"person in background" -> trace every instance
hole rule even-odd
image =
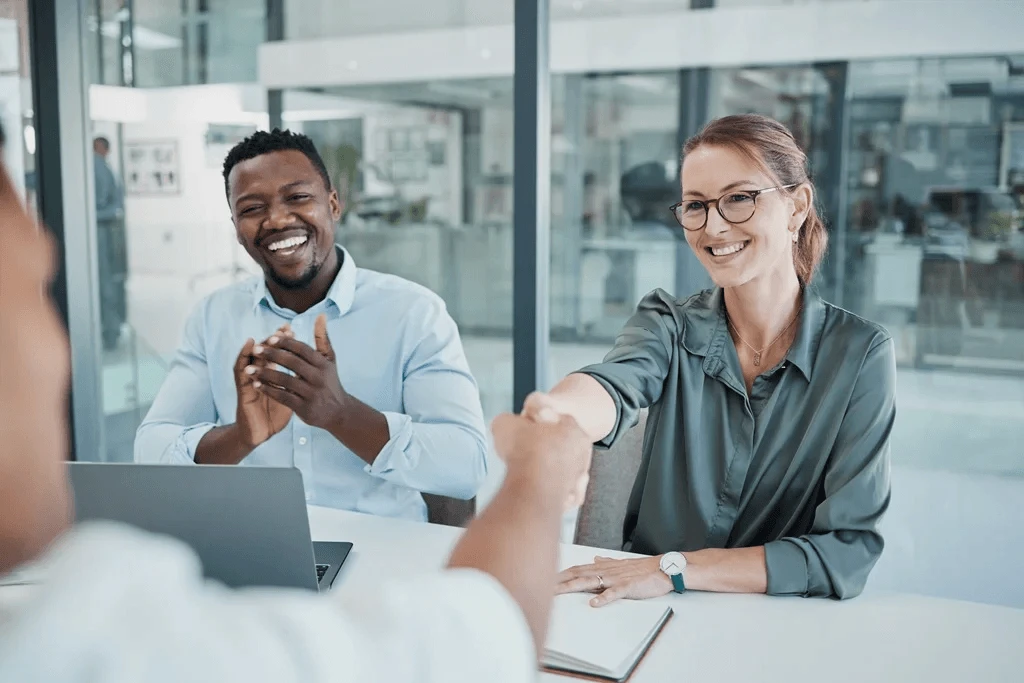
[[[223,166],[225,189],[238,240],[265,274],[219,290],[200,302],[186,323],[183,340],[168,375],[136,436],[135,455],[137,462],[295,466],[302,471],[309,503],[379,515],[426,520],[423,492],[463,499],[473,498],[486,475],[486,440],[478,389],[468,367],[457,328],[439,296],[407,280],[358,268],[351,255],[336,243],[334,229],[342,209],[321,157],[308,137],[288,131],[256,132],[229,152]]]
[[[415,581],[382,585],[378,593],[345,599],[280,589],[231,590],[203,579],[197,556],[182,543],[117,524],[96,522],[69,527],[72,511],[66,470],[69,352],[67,339],[46,289],[55,264],[52,240],[28,216],[4,168],[0,167],[0,340],[5,350],[0,379],[0,576],[33,561],[43,580],[24,594],[24,587],[0,587],[0,681],[44,681],[113,683],[244,680],[258,683],[381,681],[456,683],[461,681],[524,682],[536,680],[537,654],[544,641],[555,586],[559,531],[565,504],[589,468],[590,444],[571,419],[550,416],[541,424],[511,414],[499,417],[493,425],[496,448],[508,464],[508,477],[492,503],[462,536],[444,571],[425,571]]]
[[[110,351],[117,347],[127,312],[126,297],[127,255],[124,216],[123,191],[107,161],[110,150],[110,141],[105,137],[100,136],[93,139],[95,196],[97,229],[97,250],[99,270],[102,339],[104,349]]]
[[[893,339],[883,328],[823,301],[810,285],[826,246],[826,230],[816,211],[806,157],[786,127],[766,117],[741,114],[712,121],[684,146],[681,179],[682,201],[670,207],[689,244],[717,287],[679,301],[661,289],[644,298],[603,362],[570,375],[549,392],[534,394],[526,401],[525,414],[547,411],[572,416],[599,447],[609,447],[637,422],[640,410],[649,409],[642,461],[625,516],[623,548],[654,557],[618,561],[596,558],[594,564],[570,568],[562,576],[559,592],[593,591],[595,606],[621,598],[646,598],[684,589],[845,598],[859,595],[884,546],[878,525],[890,501],[889,442],[895,418],[895,359]]]

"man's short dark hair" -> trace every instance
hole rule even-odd
[[[93,140],[94,144],[100,144],[104,147],[109,150],[110,148],[110,141],[104,136],[98,136]]]
[[[308,158],[323,180],[326,189],[330,190],[332,186],[325,164],[311,139],[303,134],[276,128],[271,131],[257,131],[234,146],[226,155],[223,166],[223,175],[226,195],[230,198],[228,179],[232,169],[239,163],[272,152],[287,150],[295,150],[301,152]]]

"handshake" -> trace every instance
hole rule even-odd
[[[525,399],[523,410],[519,415],[509,414],[498,415],[491,426],[496,450],[508,467],[507,479],[526,478],[528,486],[538,488],[537,492],[561,501],[565,511],[582,505],[587,489],[593,444],[568,411],[563,409],[555,396],[535,391]]]

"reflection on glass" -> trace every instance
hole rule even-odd
[[[1018,275],[1024,256],[1021,247],[1021,193],[1014,123],[1024,118],[1014,105],[1010,83],[998,76],[1003,59],[923,60],[856,65],[852,68],[850,145],[853,163],[850,169],[850,249],[863,255],[863,275],[848,289],[852,304],[870,314],[887,317],[903,337],[904,359],[916,365],[1024,373],[1024,328],[1021,324],[1024,296]],[[878,78],[882,77],[889,93],[879,93]]]
[[[90,87],[92,169],[95,182],[95,235],[103,360],[102,387],[105,451],[95,457],[116,461],[131,460],[135,433],[166,374],[187,314],[205,294],[248,274],[249,262],[240,256],[224,197],[219,165],[233,142],[267,123],[265,91],[256,84],[256,51],[266,35],[266,4],[240,0],[218,0],[171,4],[145,1],[97,0],[79,4],[84,16],[85,76]],[[220,86],[172,87],[223,82]]]
[[[93,170],[96,186],[96,236],[103,357],[102,391],[105,422],[106,460],[131,461],[136,428],[147,412],[169,368],[189,312],[207,293],[255,273],[255,268],[236,241],[225,196],[221,168],[226,151],[242,137],[267,124],[264,93],[257,85],[225,85],[142,89],[92,85]]]
[[[899,429],[918,444],[903,455],[905,461],[946,469],[967,469],[998,473],[1024,473],[1019,443],[1024,436],[1024,227],[1024,145],[1018,131],[1022,123],[1020,55],[1002,58],[926,59],[855,63],[850,65],[848,159],[846,178],[847,210],[844,303],[854,310],[884,323],[896,336],[903,377],[912,401]]]
[[[175,3],[158,2],[153,0],[90,0],[83,3],[87,32],[85,43],[87,52],[90,83],[141,87],[163,87],[210,83],[247,83],[257,81],[256,58],[258,47],[266,37],[266,3],[247,0],[185,0]]]
[[[461,330],[466,352],[480,386],[485,413],[490,416],[510,407],[511,397],[511,79],[451,83],[337,88],[318,93],[290,90],[285,93],[284,124],[311,137],[321,151],[344,206],[336,236],[360,266],[410,279],[440,294]]]
[[[679,201],[677,154],[680,141],[709,119],[733,113],[758,112],[788,125],[808,153],[831,239],[830,251],[815,283],[826,299],[887,326],[897,340],[901,388],[901,415],[894,438],[894,461],[900,465],[1024,475],[1019,443],[1024,439],[1024,111],[1020,56],[1005,58],[906,60],[558,77],[555,81],[555,130],[552,148],[552,380],[602,356],[642,295],[659,286],[683,298],[708,285],[699,265],[672,232],[679,229],[666,206]],[[706,79],[708,97],[696,122],[679,109],[679,85],[688,79]]]
[[[486,419],[511,408],[512,380],[512,151],[511,78],[426,84],[330,88],[318,93],[291,89],[284,93],[284,125],[311,136],[321,153],[343,205],[343,216],[337,227],[337,238],[359,266],[411,280],[441,295],[459,328],[466,355],[479,387]],[[493,476],[480,495],[486,501],[497,482]]]
[[[1005,473],[1024,473],[1017,443],[1024,440],[1024,208],[1024,114],[1021,55],[982,57],[554,74],[552,91],[551,290],[552,379],[603,355],[640,298],[657,286],[683,297],[711,284],[666,208],[679,200],[678,152],[681,141],[710,118],[752,110],[785,122],[808,152],[832,244],[816,282],[825,298],[887,326],[897,339],[904,404],[895,451],[897,462]],[[93,96],[93,132],[111,141],[106,163],[124,192],[123,324],[103,382],[111,415],[138,415],[158,384],[186,312],[203,294],[246,274],[249,261],[237,251],[223,198],[218,165],[232,142],[268,122],[265,93],[255,82],[257,47],[266,34],[265,6],[243,0],[180,4],[137,2],[128,16],[114,0],[86,5],[91,81],[106,85]],[[512,78],[505,77],[339,86],[285,92],[284,123],[315,138],[346,205],[337,235],[361,265],[408,278],[441,294],[461,328],[488,415],[511,406]],[[379,13],[333,14],[301,11],[301,3],[285,3],[287,36],[296,38],[349,36],[428,27],[501,25],[511,21],[510,6],[482,3],[450,13],[417,7],[378,26]],[[614,3],[555,4],[555,20],[623,14]],[[151,87],[229,81],[219,86],[136,88],[126,93],[110,87],[127,83],[122,32],[133,31],[130,82]],[[22,149],[27,191],[32,192],[31,153]],[[643,11],[678,9],[678,3],[647,3]],[[767,3],[754,0],[721,1],[717,8]],[[224,23],[237,9],[238,23]]]
[[[552,160],[552,336],[554,341],[610,342],[641,296],[658,287],[674,290],[679,279],[692,283],[695,290],[706,281],[695,258],[679,249],[679,227],[666,207],[679,199],[677,172],[678,76],[672,72],[625,75],[563,76],[554,81]],[[552,351],[552,371],[559,375],[568,370],[556,344]]]

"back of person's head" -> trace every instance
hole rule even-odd
[[[648,221],[661,223],[670,226],[675,222],[663,208],[670,203],[678,192],[678,180],[664,163],[654,161],[640,164],[627,170],[620,178],[620,193],[624,210],[633,222],[641,222]]]
[[[4,349],[0,366],[0,574],[35,557],[67,526],[70,514],[70,498],[63,461],[67,446],[66,410],[69,363],[66,336],[46,290],[53,267],[53,250],[49,239],[28,214],[4,166],[0,160],[0,348]]]
[[[330,191],[332,184],[326,166],[310,137],[303,134],[276,128],[271,131],[258,131],[239,142],[226,155],[223,166],[223,173],[226,195],[230,198],[230,190],[229,177],[233,168],[240,163],[268,153],[290,150],[299,151],[308,158],[322,178],[326,188]]]
[[[730,148],[748,157],[779,186],[806,184],[814,188],[808,169],[808,158],[788,129],[776,120],[757,114],[743,114],[727,116],[713,120],[685,143],[682,152],[684,158],[699,147],[710,146]],[[813,203],[799,232],[798,240],[794,245],[794,263],[800,282],[805,285],[810,282],[827,249],[828,238],[826,227]]]

